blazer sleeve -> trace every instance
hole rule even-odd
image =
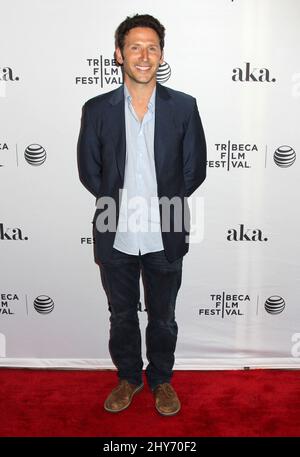
[[[96,131],[96,127],[92,118],[89,107],[86,103],[83,107],[80,132],[79,134],[77,151],[79,176],[82,183],[96,198],[98,197],[100,188],[102,167],[101,158],[101,145]]]
[[[202,183],[206,177],[206,163],[207,157],[206,142],[202,124],[198,110],[196,101],[194,98],[194,106],[191,114],[188,123],[183,142],[183,157],[184,179],[186,191],[186,196],[189,197]]]

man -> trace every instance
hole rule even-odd
[[[80,178],[85,187],[97,198],[97,209],[94,216],[95,258],[100,267],[102,284],[107,296],[110,314],[110,332],[109,347],[112,359],[118,370],[119,383],[108,396],[104,404],[106,410],[114,413],[126,409],[130,404],[134,395],[143,388],[142,375],[141,337],[138,316],[138,308],[140,297],[139,281],[142,274],[148,322],[146,330],[146,342],[148,365],[146,369],[146,378],[155,398],[155,406],[159,413],[167,416],[177,414],[181,407],[180,401],[171,383],[178,328],[175,319],[175,302],[181,282],[183,256],[188,251],[189,213],[186,200],[204,181],[206,174],[206,142],[195,99],[189,95],[164,87],[156,82],[156,73],[163,60],[164,35],[165,30],[158,20],[149,15],[135,15],[122,22],[116,32],[116,59],[123,68],[124,84],[117,89],[89,100],[85,103],[78,145],[78,162]],[[115,203],[116,214],[108,207],[111,200]],[[162,202],[175,202],[173,209]],[[136,205],[137,200],[144,205]],[[115,215],[116,225],[112,224]]]

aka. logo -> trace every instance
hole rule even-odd
[[[282,168],[286,168],[289,167],[294,164],[294,163],[296,159],[296,153],[293,148],[290,147],[290,146],[284,145],[277,148],[274,154],[274,161],[276,165]]]
[[[54,304],[53,299],[46,295],[40,295],[35,299],[33,304],[36,311],[41,314],[48,314],[52,312],[54,308]]]
[[[238,229],[234,229],[234,228],[228,230],[227,240],[230,241],[260,241],[260,242],[264,241],[268,241],[268,238],[263,236],[262,230],[258,229],[245,229],[244,224],[240,224]]]
[[[171,75],[171,69],[168,63],[167,62],[163,62],[159,67],[156,74],[156,78],[159,83],[164,83],[169,80],[169,79]]]
[[[5,82],[12,81],[18,81],[19,79],[19,77],[17,76],[14,77],[12,68],[8,67],[2,67],[4,68],[0,68],[0,81],[7,81]]]
[[[283,298],[279,296],[275,295],[274,296],[270,296],[265,302],[265,310],[270,314],[279,314],[284,310],[285,306],[285,302]]]
[[[0,223],[0,240],[16,241],[18,240],[25,241],[29,240],[27,236],[23,236],[22,230],[20,228],[16,227],[13,228],[9,227],[4,227],[4,223]]]
[[[275,78],[270,79],[270,71],[266,68],[262,68],[260,69],[255,67],[251,68],[250,63],[251,62],[246,62],[245,68],[240,68],[238,67],[233,69],[232,81],[237,82],[276,82]]]
[[[39,166],[43,164],[45,162],[46,158],[46,152],[44,148],[41,145],[37,144],[30,144],[30,145],[26,147],[24,155],[25,159],[30,165],[35,166]]]

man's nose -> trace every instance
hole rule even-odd
[[[143,60],[147,61],[148,59],[148,50],[147,48],[143,48],[141,51],[141,56],[142,60]]]

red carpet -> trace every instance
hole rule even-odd
[[[209,371],[175,371],[172,383],[177,391],[182,403],[182,409],[177,416],[169,417],[160,416],[154,408],[153,396],[146,384],[142,392],[136,395],[130,408],[118,414],[107,413],[103,408],[104,399],[115,385],[117,378],[114,371],[40,370],[2,369],[0,371],[1,392],[0,399],[0,437],[68,437],[82,437],[86,436],[111,437],[164,436],[209,437],[276,437],[300,436],[300,371],[292,370]]]

